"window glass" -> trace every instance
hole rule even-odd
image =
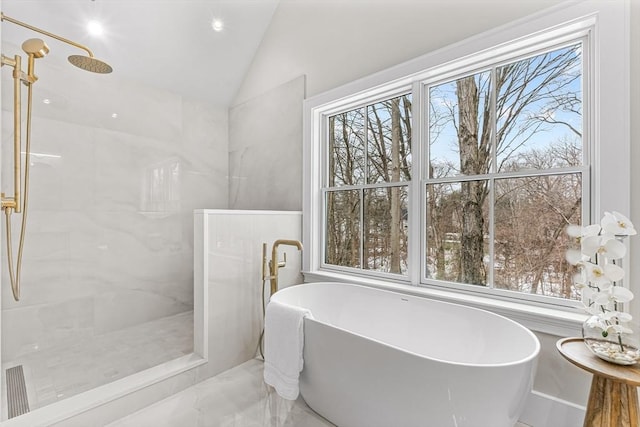
[[[329,122],[329,142],[328,146],[329,156],[329,172],[328,174],[329,186],[355,185],[364,183],[364,173],[365,151],[364,135],[365,123],[362,109],[358,109],[330,117]]]
[[[488,192],[488,181],[483,180],[467,181],[427,185],[427,215],[426,274],[427,278],[477,285],[487,285],[487,270],[485,264],[488,258],[488,223],[489,213],[487,196]]]
[[[329,158],[325,213],[325,264],[355,268],[384,273],[407,275],[408,234],[408,188],[406,184],[411,180],[411,169],[412,109],[410,93],[361,106],[328,118],[329,134],[327,148]],[[350,186],[349,190],[336,190],[345,186]],[[405,185],[391,185],[396,183],[405,183]]]
[[[491,127],[489,121],[491,105],[490,101],[491,79],[491,72],[483,72],[477,74],[433,86],[429,90],[428,102],[429,108],[429,147],[430,165],[429,170],[430,178],[447,176],[485,174],[489,172],[491,156]]]
[[[496,68],[496,92],[497,127],[496,136],[498,170],[503,171],[512,171],[524,169],[542,169],[552,167],[574,166],[582,163],[581,153],[582,145],[582,72],[581,47],[579,44],[549,52]],[[570,158],[566,158],[561,155],[557,156],[554,162],[538,165],[531,161],[531,157],[543,155],[557,149],[561,150],[567,146],[572,147],[576,154]]]
[[[411,109],[410,95],[406,95],[367,106],[368,129],[367,166],[368,177],[367,182],[371,183],[409,181],[411,177]]]
[[[362,274],[414,276],[410,271],[422,271],[422,282],[503,294],[507,291],[576,301],[581,297],[571,282],[575,271],[563,257],[569,243],[565,231],[567,224],[582,224],[584,212],[590,212],[589,167],[583,132],[583,46],[581,41],[498,60],[477,69],[461,67],[456,77],[451,77],[451,67],[446,68],[446,80],[431,69],[428,77],[412,87],[420,87],[421,116],[413,124],[411,93],[356,104],[347,111],[324,117],[329,131],[325,144],[327,164],[324,193],[324,265],[350,272],[357,268]],[[423,253],[420,265],[411,266],[408,254],[412,251]],[[411,215],[422,218],[419,230],[409,230]],[[421,187],[423,200],[411,204],[410,195],[421,193],[414,185]],[[421,140],[413,141],[413,129],[420,129]],[[411,145],[420,142],[419,151]]]
[[[427,92],[429,143],[429,167],[426,191],[426,278],[455,283],[576,300],[578,295],[572,284],[573,269],[564,259],[568,239],[564,231],[568,224],[581,224],[583,208],[582,64],[580,44],[575,44],[496,66],[488,70],[429,86]],[[482,174],[484,179],[470,179]],[[491,159],[496,159],[495,169]]]
[[[325,263],[334,265],[359,268],[361,264],[360,247],[361,235],[360,218],[360,195],[358,190],[343,190],[341,191],[331,191],[326,193],[326,228]]]
[[[364,246],[366,261],[364,265],[365,269],[398,274],[406,274],[407,270],[408,228],[407,219],[408,212],[407,205],[407,186],[390,187],[369,189],[365,190],[364,201],[364,231],[365,235]]]
[[[570,299],[579,299],[578,294],[572,283],[576,269],[565,261],[565,254],[570,245],[570,240],[565,231],[567,224],[581,224],[582,188],[582,178],[580,173],[534,176],[515,178],[497,179],[495,185],[495,194],[494,280],[496,288]]]

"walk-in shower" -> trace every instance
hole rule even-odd
[[[49,53],[50,49],[43,39],[31,38],[22,43],[22,49],[27,56],[26,73],[23,69],[23,57],[18,54],[11,56],[1,55],[1,65],[12,67],[13,96],[13,195],[7,195],[3,192],[1,196],[1,208],[5,215],[7,270],[11,285],[12,294],[15,301],[20,301],[22,264],[25,239],[29,196],[32,136],[33,86],[38,80],[35,71],[35,62]],[[94,58],[92,52],[85,46],[10,17],[0,11],[0,21],[15,24],[85,51],[88,56],[75,55],[69,56],[69,62],[82,69],[99,73],[109,73],[113,70],[109,65]],[[6,369],[7,417],[12,418],[30,411],[29,406],[23,366],[19,364]],[[17,251],[17,258],[14,265],[11,218],[13,213],[22,214]],[[24,127],[24,147],[23,145],[22,88],[23,84],[27,88],[26,107],[26,115]],[[22,159],[24,153],[24,164]]]
[[[30,410],[22,419],[41,417],[96,396],[127,395],[142,377],[147,380],[165,367],[189,359],[194,350],[193,208],[227,205],[227,158],[217,154],[228,149],[228,109],[186,95],[175,76],[175,86],[163,86],[146,77],[158,72],[155,50],[167,50],[160,37],[167,26],[155,21],[144,35],[157,34],[154,38],[139,37],[141,29],[134,18],[144,13],[174,16],[183,9],[192,16],[195,5],[185,7],[169,1],[150,8],[142,3],[78,0],[2,0],[3,13],[82,43],[113,66],[113,73],[96,75],[69,65],[66,58],[76,54],[90,56],[86,51],[7,21],[2,22],[2,52],[13,60],[13,53],[21,54],[23,71],[27,74],[27,57],[20,45],[34,36],[43,39],[51,50],[43,59],[34,58],[37,81],[33,86],[28,221],[22,261],[20,301],[13,300],[6,259],[1,260],[1,383],[0,420],[9,418],[6,388],[13,387],[15,377],[23,376]],[[2,158],[0,164],[3,188],[8,197],[13,197],[13,67],[1,67]],[[24,176],[27,87],[22,82],[22,172]],[[15,266],[21,215],[11,211]],[[105,32],[99,36],[91,34],[84,25],[90,20],[101,21]],[[7,258],[4,240],[0,245],[1,257]],[[103,68],[100,64],[88,59],[89,65]],[[6,237],[4,218],[0,218],[3,233]],[[19,196],[24,197],[24,183]]]
[[[35,60],[43,57],[51,51],[43,40],[35,38],[26,40],[22,45],[22,49],[27,54],[28,62],[26,75],[22,69],[22,57],[17,54],[12,58],[1,54],[1,66],[7,65],[13,67],[14,93],[13,113],[14,139],[13,153],[14,165],[14,196],[6,196],[2,192],[1,207],[5,214],[8,269],[13,296],[17,302],[20,298],[20,277],[27,219],[30,169],[31,141],[31,123],[33,99],[33,85],[38,79],[35,73]],[[89,56],[73,55],[69,56],[69,62],[82,69],[98,73],[109,73],[113,70],[108,64],[96,59],[88,48],[80,44],[10,17],[0,11],[0,20],[10,22],[36,32],[86,51]],[[11,240],[11,216],[13,212],[22,214],[22,218],[17,255],[17,261],[14,269],[13,254],[13,246]],[[21,93],[22,83],[27,87],[27,94],[24,173],[23,173],[21,153],[22,148]]]

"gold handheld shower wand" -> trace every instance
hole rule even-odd
[[[1,66],[8,65],[13,67],[14,93],[14,192],[13,197],[6,197],[2,192],[0,202],[1,208],[5,213],[8,268],[13,296],[17,302],[20,297],[20,277],[27,217],[31,142],[32,90],[32,86],[37,80],[35,73],[35,59],[42,58],[50,51],[43,39],[29,39],[22,44],[22,48],[28,57],[27,73],[22,72],[22,58],[16,54],[13,59],[1,54]],[[86,51],[90,56],[71,55],[68,59],[74,65],[86,70],[99,73],[109,73],[113,70],[109,65],[94,58],[92,52],[85,46],[9,17],[0,12],[0,21],[7,21],[71,45]],[[21,122],[21,84],[26,84],[28,92],[27,98],[24,181],[22,177],[21,149],[22,145]],[[13,249],[11,241],[11,212],[22,214],[16,269],[14,274]]]

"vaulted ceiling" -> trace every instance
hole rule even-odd
[[[202,100],[221,107],[229,105],[240,85],[278,4],[278,0],[1,0],[2,10],[5,15],[88,46],[97,58],[109,63],[117,75],[156,87],[165,88],[193,99]],[[51,49],[49,57],[64,61],[68,55],[83,53],[72,47],[4,21],[2,25],[2,43],[20,46],[25,39],[36,37],[44,39]],[[101,36],[91,35],[86,27],[91,19],[101,23],[104,31]],[[223,31],[216,31],[211,27],[214,19],[222,22]],[[11,57],[15,52],[2,52]]]

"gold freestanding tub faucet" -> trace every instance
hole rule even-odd
[[[278,269],[284,267],[286,264],[286,252],[284,255],[284,261],[278,261],[278,246],[283,245],[293,246],[297,247],[299,251],[302,251],[303,247],[301,242],[297,240],[282,239],[278,239],[273,243],[272,250],[272,254],[271,261],[269,261],[269,270],[270,290],[270,294],[272,295],[278,291]],[[264,262],[266,262],[266,258],[265,256]]]
[[[270,280],[270,296],[278,291],[278,269],[284,267],[286,264],[286,253],[284,253],[284,261],[278,261],[278,254],[277,250],[280,245],[296,246],[300,252],[304,249],[301,242],[297,240],[283,239],[278,239],[273,243],[272,250],[272,257],[271,261],[267,261],[267,243],[263,243],[262,248],[262,308],[263,320],[266,312],[265,291],[266,279]],[[259,340],[258,348],[264,360],[263,345],[264,329],[263,327]]]

